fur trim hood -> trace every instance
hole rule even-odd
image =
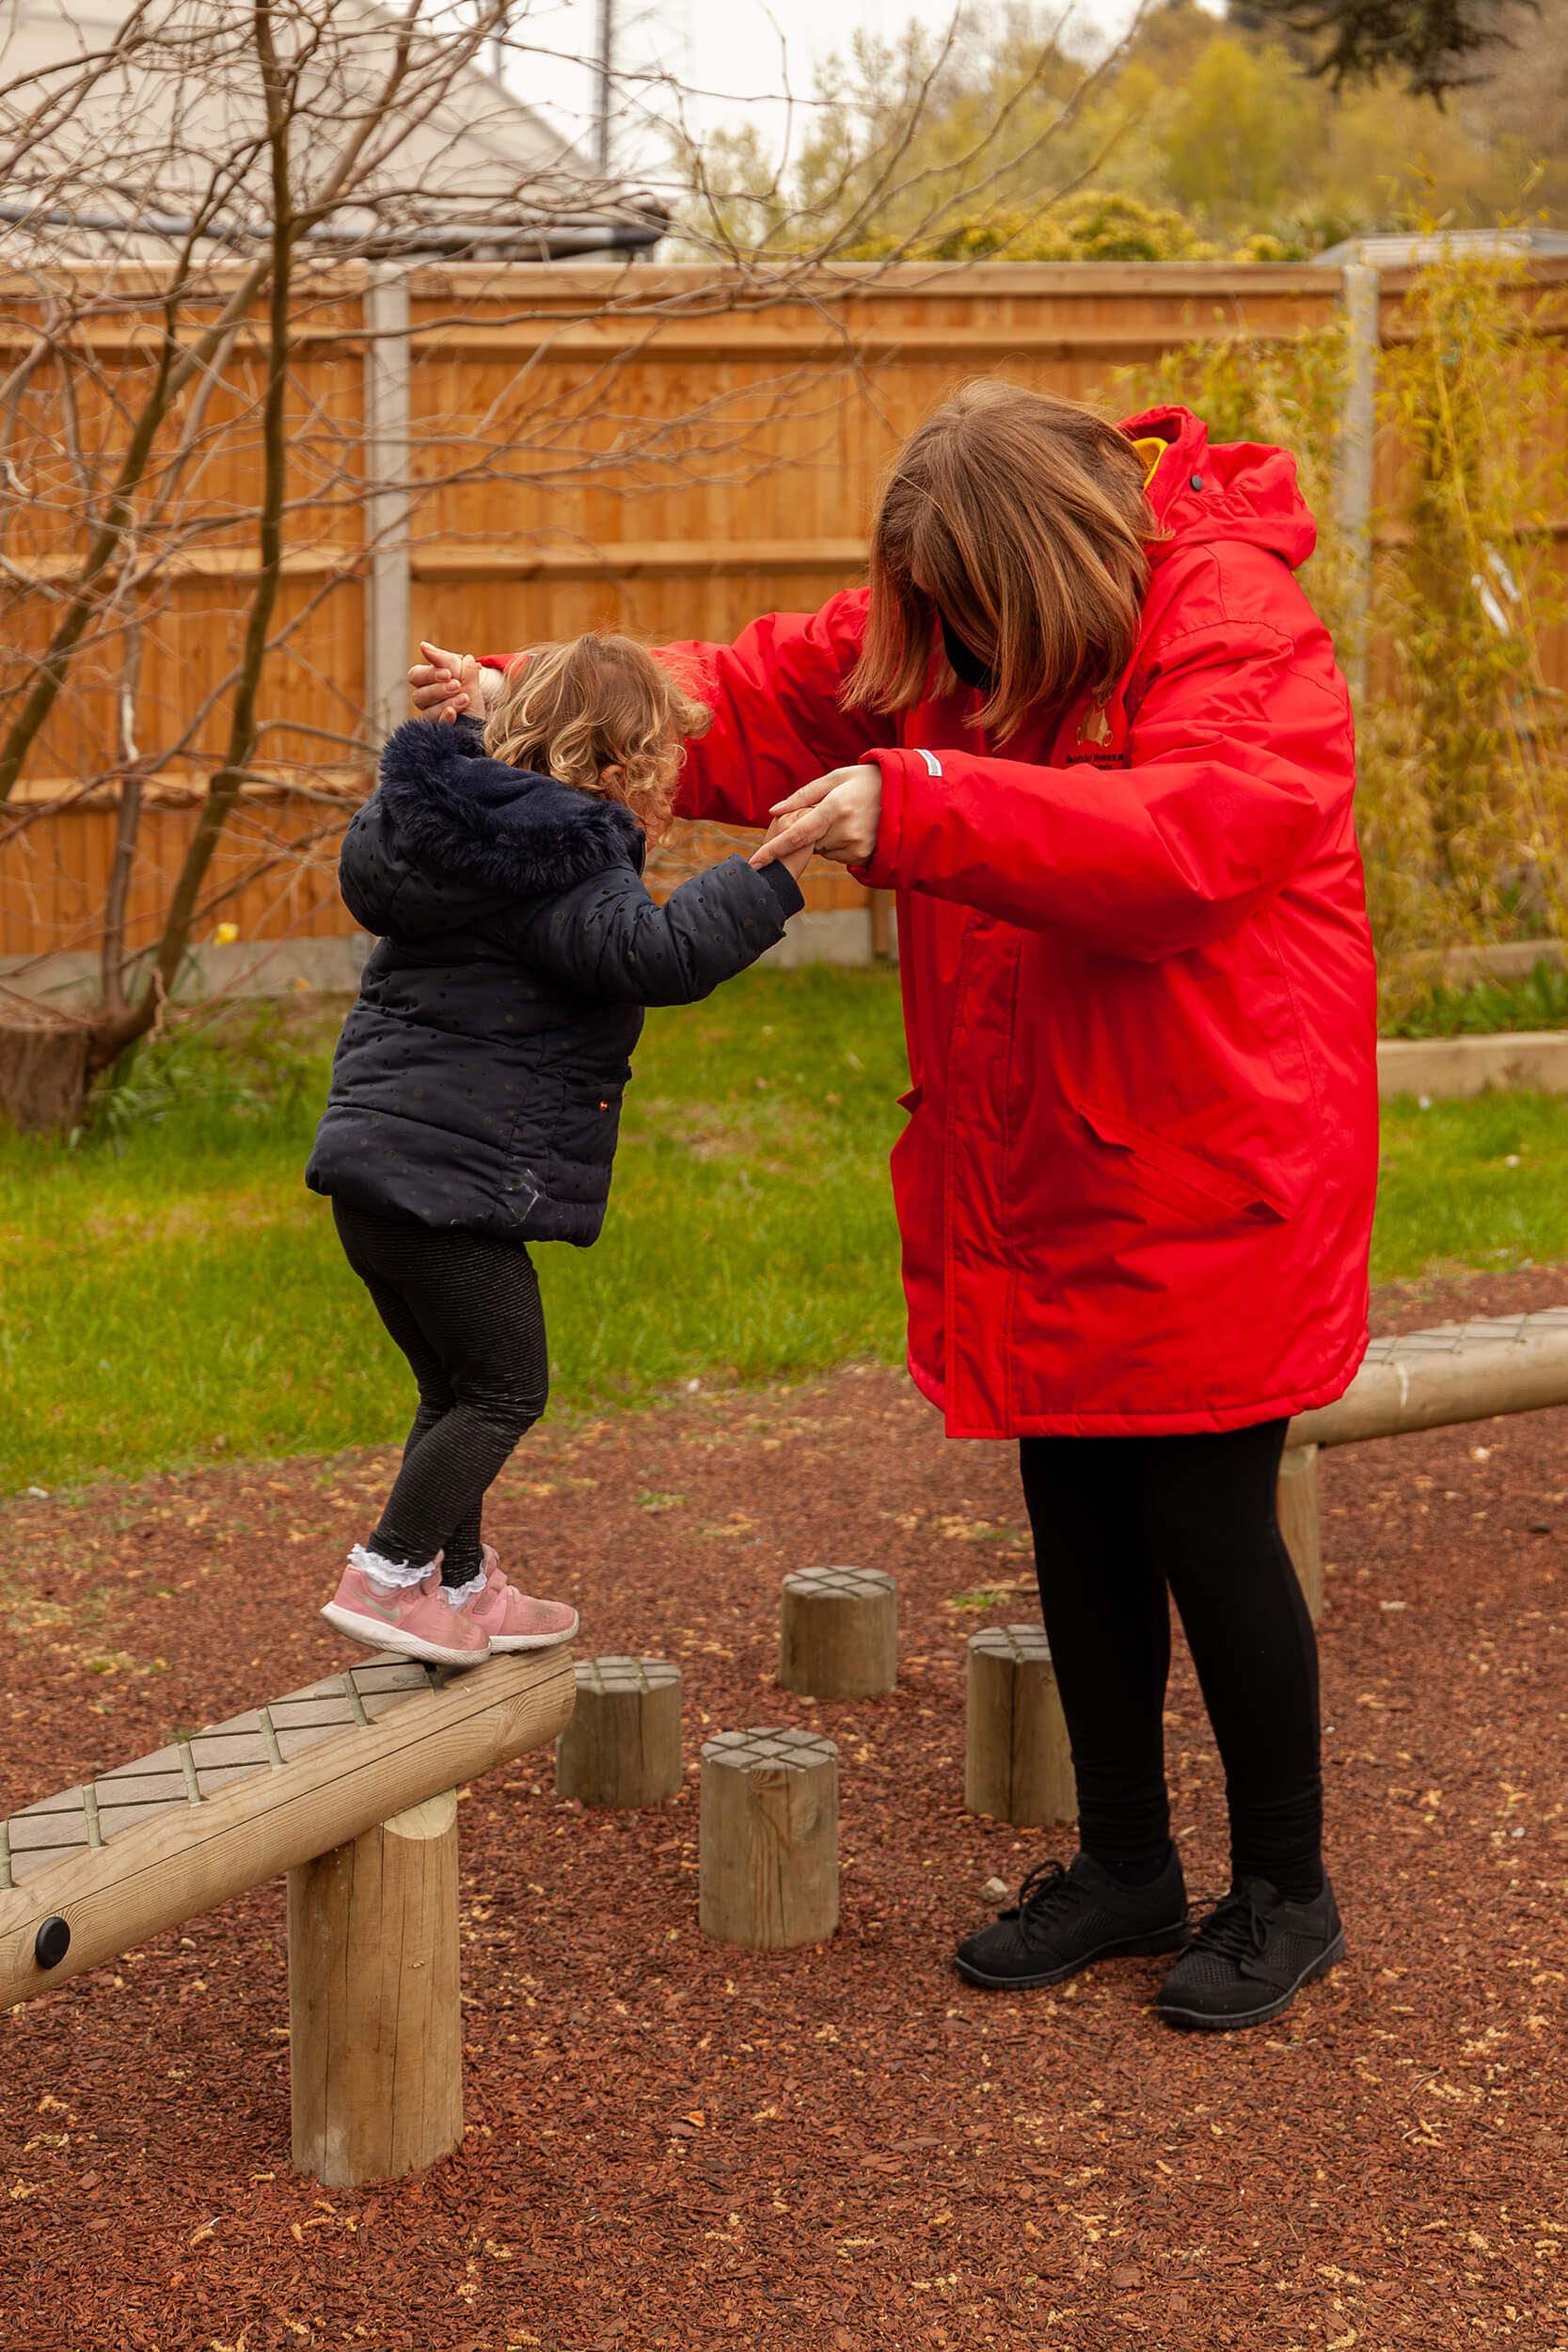
[[[341,863],[342,894],[356,921],[376,934],[423,935],[481,917],[512,902],[566,890],[618,865],[641,868],[644,845],[641,829],[627,808],[551,777],[515,769],[485,755],[478,724],[414,720],[397,728],[382,754],[380,787],[356,818],[344,841]]]

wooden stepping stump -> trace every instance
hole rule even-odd
[[[808,1730],[765,1727],[720,1735],[702,1749],[700,1857],[700,1926],[715,1939],[761,1949],[784,1949],[823,1942],[835,1931],[839,1916],[837,1745]]]
[[[613,1656],[586,1661],[577,1665],[575,1712],[557,1744],[557,1794],[595,1806],[628,1808],[657,1804],[676,1793],[682,1783],[681,1674],[678,1665],[665,1660]]]
[[[852,1566],[832,1566],[800,1570],[784,1578],[782,1594],[780,1683],[785,1689],[820,1699],[852,1699],[879,1695],[895,1689],[897,1673],[897,1598],[895,1579],[884,1571]]]
[[[1281,1532],[1296,1571],[1313,1622],[1317,1622],[1324,1601],[1318,1471],[1319,1445],[1310,1442],[1288,1450],[1283,1457],[1277,1485],[1277,1511]]]
[[[1018,1625],[980,1630],[969,1642],[966,1724],[965,1807],[969,1810],[1019,1827],[1071,1821],[1076,1816],[1076,1796],[1069,1738],[1045,1633],[1038,1626]]]

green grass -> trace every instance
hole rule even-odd
[[[1467,1101],[1436,1101],[1424,1109],[1410,1097],[1384,1104],[1381,1184],[1372,1268],[1374,1281],[1414,1278],[1433,1266],[1503,1267],[1568,1257],[1568,1103],[1559,1096],[1491,1093]]]
[[[407,1375],[342,1261],[327,1211],[301,1184],[337,1024],[284,1031],[253,1019],[150,1055],[106,1124],[75,1150],[7,1136],[0,1154],[0,1491],[230,1456],[324,1452],[401,1437],[410,1408]],[[632,1402],[695,1378],[755,1380],[900,1350],[896,1236],[883,1168],[907,1079],[895,979],[887,974],[817,970],[749,976],[701,1008],[651,1015],[626,1101],[610,1216],[598,1246],[540,1249],[558,1398],[574,1406]]]
[[[326,1210],[300,1183],[336,1025],[246,1016],[156,1049],[92,1136],[74,1148],[0,1139],[0,1491],[233,1456],[324,1452],[401,1437],[409,1406],[406,1375],[341,1258]],[[751,1381],[816,1371],[857,1356],[897,1359],[903,1341],[896,1242],[884,1168],[905,1071],[895,975],[818,970],[750,976],[700,1009],[652,1016],[627,1101],[611,1214],[594,1250],[541,1249],[559,1401],[575,1406],[630,1404],[697,1379]],[[1461,1104],[1388,1106],[1375,1277],[1412,1277],[1434,1263],[1492,1267],[1568,1255],[1568,1108],[1553,1099],[1505,1096]]]

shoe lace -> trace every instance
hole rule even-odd
[[[1023,1943],[1031,1946],[1042,1938],[1043,1931],[1070,1909],[1079,1892],[1070,1880],[1067,1867],[1058,1860],[1053,1859],[1037,1866],[1025,1876],[1020,1887],[1016,1914]]]
[[[1267,1941],[1268,1922],[1255,1888],[1250,1885],[1231,1891],[1218,1900],[1212,1911],[1196,1928],[1189,1949],[1212,1952],[1231,1960],[1243,1961],[1262,1951]]]

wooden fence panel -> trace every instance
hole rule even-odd
[[[1336,315],[1338,273],[1307,267],[994,265],[849,274],[851,293],[831,314],[806,300],[722,311],[704,273],[672,268],[635,272],[635,298],[664,314],[582,323],[582,312],[626,279],[588,266],[422,269],[409,275],[407,573],[414,630],[483,651],[611,622],[652,636],[728,637],[759,611],[813,608],[861,573],[867,512],[879,472],[902,435],[966,375],[994,372],[1075,397],[1114,397],[1117,373],[1198,340],[1298,334]],[[287,781],[252,787],[211,876],[198,935],[232,922],[245,939],[346,934],[331,875],[342,805],[367,786],[367,631],[375,624],[365,540],[366,314],[363,275],[313,286],[302,308],[291,404],[287,570],[264,700],[261,770]],[[132,946],[148,942],[194,825],[194,796],[223,745],[226,680],[241,642],[260,469],[260,348],[247,329],[221,366],[201,423],[200,458],[180,496],[178,548],[144,599],[131,735],[140,749],[171,743],[211,704],[151,789],[132,898]],[[0,959],[93,949],[114,835],[126,629],[117,623],[85,655],[0,825]],[[12,563],[58,578],[79,535],[70,468],[59,462],[34,475],[4,537]],[[113,437],[112,391],[147,366],[147,327],[106,303],[94,324],[82,430],[88,441]],[[0,684],[13,684],[41,649],[56,611],[44,580],[10,599]],[[809,903],[822,912],[863,904],[855,886],[832,869],[812,874]],[[1386,435],[1378,455],[1378,496],[1397,501],[1404,481]],[[1397,337],[1405,278],[1386,278],[1381,331]],[[25,299],[0,325],[0,346],[14,355],[28,332]],[[1552,633],[1550,682],[1568,685],[1568,641]],[[31,394],[44,419],[60,383],[42,374]],[[1555,292],[1568,265],[1538,273]],[[1545,429],[1563,431],[1560,401]]]

